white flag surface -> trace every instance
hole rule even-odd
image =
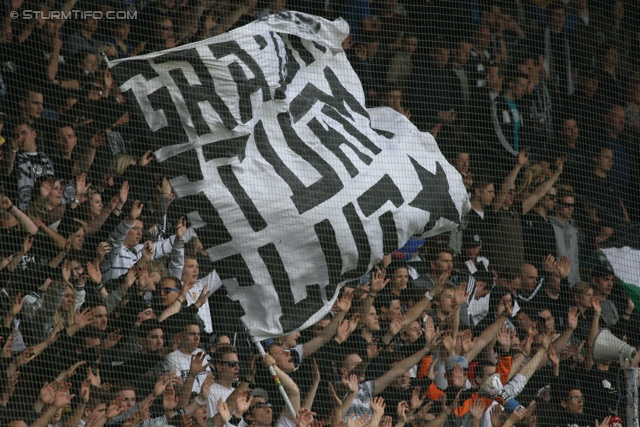
[[[231,298],[242,307],[242,320],[254,339],[262,339],[309,327],[328,312],[342,285],[367,273],[385,254],[403,246],[410,236],[428,237],[452,229],[470,206],[460,175],[442,156],[431,134],[421,132],[403,116],[388,108],[365,109],[363,88],[340,45],[349,30],[344,20],[330,21],[292,11],[269,16],[219,37],[147,55],[112,62],[108,64],[126,97],[133,123],[149,130],[146,143],[155,149],[155,158],[171,171],[171,182],[179,202],[183,204]],[[222,317],[224,307],[218,307],[213,313]]]
[[[602,249],[610,263],[614,271],[616,276],[620,278],[623,282],[640,287],[640,251],[627,246],[619,248],[614,247]]]

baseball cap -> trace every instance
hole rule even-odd
[[[467,369],[468,369],[468,363],[467,359],[461,356],[451,356],[446,359],[445,366],[445,370],[448,372],[454,369],[455,365],[459,364],[462,368]]]
[[[479,234],[465,234],[467,233],[463,234],[463,247],[464,249],[473,248],[477,247],[483,244],[481,237]]]

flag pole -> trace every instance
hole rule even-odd
[[[277,375],[273,366],[269,366],[269,371],[273,379],[277,386],[279,391],[285,402],[294,420],[296,417],[296,413],[289,398],[284,389],[278,376]],[[254,342],[254,343],[260,354],[264,358],[266,354],[264,349],[262,345],[259,341]]]

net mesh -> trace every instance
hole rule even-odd
[[[0,330],[0,418],[5,424],[44,426],[163,425],[434,426],[638,426],[638,336],[640,201],[637,193],[640,159],[640,9],[636,1],[454,0],[237,0],[105,0],[7,0],[1,4],[0,61],[0,308],[3,320]],[[262,361],[255,343],[259,337],[268,355]],[[275,384],[280,383],[292,406],[290,410]]]

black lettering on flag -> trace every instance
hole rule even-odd
[[[320,286],[316,284],[306,287],[307,297],[297,303],[291,290],[291,282],[280,255],[276,247],[272,242],[259,248],[258,252],[263,261],[266,266],[279,299],[282,312],[283,313],[279,320],[283,331],[290,331],[300,327],[309,319],[310,315],[315,313],[323,308],[324,304],[320,290]],[[331,299],[333,294],[326,296]]]
[[[383,254],[390,254],[395,250],[399,248],[397,228],[392,212],[387,212],[379,217],[379,223],[382,231],[383,237]]]
[[[291,49],[296,51],[299,55],[301,60],[305,63],[305,67],[311,64],[315,61],[315,58],[311,52],[304,46],[300,37],[293,35],[287,35],[291,46]]]
[[[368,217],[382,207],[387,201],[391,201],[396,208],[400,207],[404,203],[404,199],[400,190],[395,184],[389,175],[385,174],[376,184],[371,187],[357,199],[359,206],[366,217]]]
[[[340,149],[341,145],[345,145],[351,149],[358,157],[362,162],[368,165],[372,163],[373,159],[360,151],[339,132],[327,124],[328,130],[325,130],[321,123],[315,117],[306,124],[318,138],[323,145],[337,157],[344,166],[349,174],[352,178],[358,175],[359,171],[353,164],[347,155]]]
[[[201,192],[194,195],[190,195],[177,199],[173,207],[178,212],[187,212],[187,219],[191,216],[198,218],[207,225],[197,229],[197,235],[205,248],[214,247],[231,241],[232,237],[223,222],[218,212],[211,203],[209,199]]]
[[[457,209],[449,193],[449,183],[445,172],[440,164],[436,161],[436,174],[433,174],[422,166],[415,160],[409,156],[413,166],[423,187],[414,200],[409,203],[410,206],[417,208],[430,213],[429,220],[424,229],[429,229],[435,226],[436,221],[442,217],[454,222],[458,222],[459,218]]]
[[[268,45],[267,41],[266,41],[262,35],[255,35],[254,38],[255,41],[258,45],[260,49],[260,50],[264,50]]]
[[[342,282],[342,269],[343,263],[339,246],[337,242],[335,231],[329,220],[326,219],[314,225],[314,230],[318,238],[322,251],[324,255],[327,267],[329,279],[329,284],[326,289],[327,298],[331,298],[335,292],[338,283]]]
[[[369,240],[361,220],[352,202],[342,208],[343,214],[349,225],[358,253],[358,260],[356,268],[341,275],[342,280],[351,280],[356,279],[363,275],[366,271],[370,262],[371,256],[371,252]]]
[[[337,194],[344,187],[338,176],[331,166],[302,141],[291,126],[291,122],[287,113],[278,115],[278,121],[286,141],[291,149],[318,171],[322,178],[308,187],[285,165],[271,145],[261,120],[254,126],[254,138],[259,152],[274,168],[276,172],[289,186],[293,194],[291,199],[300,214],[312,209]]]
[[[375,185],[370,188],[357,199],[359,205],[364,214],[368,217],[382,207],[387,201],[391,201],[396,208],[400,206],[405,202],[400,190],[389,176],[385,174]],[[379,217],[379,223],[383,236],[383,254],[388,254],[399,248],[398,240],[397,227],[392,212],[386,212]]]
[[[212,268],[215,269],[221,280],[223,281],[227,279],[235,279],[237,282],[239,287],[249,287],[255,285],[255,281],[252,275],[249,267],[241,254],[235,254],[212,263]]]
[[[184,70],[181,68],[172,69],[169,73],[181,92],[183,98],[198,136],[205,134],[210,133],[211,129],[203,116],[198,104],[206,100],[218,114],[223,123],[227,129],[234,129],[238,123],[223,100],[216,92],[214,82],[209,73],[207,68],[200,58],[195,49],[185,51],[185,57],[179,59],[189,62],[200,82],[200,85],[190,85],[184,74]],[[161,63],[162,57],[156,62]]]
[[[243,49],[234,41],[229,42],[213,44],[208,46],[215,57],[219,59],[230,55],[234,55],[247,66],[254,76],[251,80],[246,76],[240,65],[235,62],[229,65],[229,70],[235,82],[238,86],[238,92],[240,97],[241,111],[247,111],[251,112],[250,94],[262,90],[263,103],[271,100],[271,95],[268,83],[262,70],[256,60]],[[243,116],[243,124],[252,118],[252,114],[246,121]]]
[[[319,101],[334,108],[343,116],[353,120],[351,113],[346,109],[345,104],[353,111],[368,119],[370,118],[368,112],[340,82],[338,78],[329,67],[324,67],[324,75],[333,94],[329,95],[319,89],[314,85],[310,83],[306,84],[304,89],[291,101],[289,110],[292,116],[294,123],[298,121]]]
[[[255,205],[238,180],[231,165],[227,165],[218,167],[218,172],[221,179],[231,194],[253,230],[253,231],[257,232],[267,227],[267,223],[261,215]]]
[[[351,123],[338,113],[336,110],[329,106],[325,105],[322,109],[322,113],[336,121],[340,123],[343,127],[347,133],[348,133],[360,142],[364,146],[376,155],[383,151],[377,146],[365,135],[361,132]]]
[[[246,155],[246,147],[250,134],[214,142],[202,146],[203,154],[206,161],[219,158],[232,158],[237,156],[240,162],[242,162]],[[193,163],[187,164],[192,168]]]

